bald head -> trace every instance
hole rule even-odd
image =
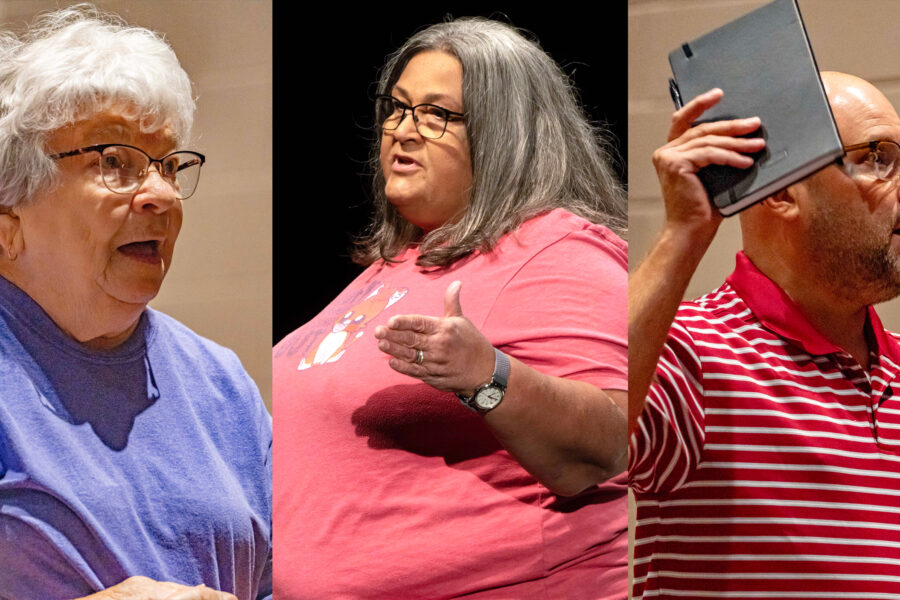
[[[850,145],[870,140],[860,138],[861,133],[884,123],[895,123],[900,120],[894,108],[883,94],[869,82],[850,74],[831,71],[821,72],[822,79],[843,143]]]

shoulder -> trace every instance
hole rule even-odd
[[[485,258],[489,262],[506,265],[507,283],[533,281],[548,289],[558,286],[573,290],[580,290],[589,296],[582,299],[594,306],[596,293],[609,294],[625,303],[627,279],[627,244],[607,228],[561,209],[557,209],[532,218],[504,237],[492,253]]]
[[[576,260],[582,257],[611,264],[627,271],[627,243],[605,226],[594,223],[563,209],[556,209],[532,218],[525,222],[516,230],[504,236],[498,245],[497,252],[501,254],[516,252],[523,252],[527,255],[547,254],[567,257],[571,260]]]
[[[256,385],[247,373],[235,352],[217,343],[198,334],[182,323],[164,313],[148,308],[146,314],[150,324],[147,335],[148,351],[171,369],[179,371],[178,375],[192,377],[199,381],[207,379],[212,380],[214,385],[241,390],[250,396],[258,396]]]
[[[765,343],[772,343],[776,336],[765,329],[735,290],[726,282],[714,291],[693,300],[681,303],[669,332],[664,355],[676,358],[686,365],[693,365],[694,369],[700,370],[700,364],[710,356],[716,360],[737,355],[749,356],[747,346],[753,347],[760,339],[769,340]]]
[[[256,383],[246,371],[235,352],[198,334],[174,318],[158,311],[148,308],[145,314],[150,321],[147,336],[148,357],[157,383],[181,397],[188,398],[195,408],[203,407],[216,412],[220,424],[228,421],[245,424],[243,428],[249,436],[259,435],[268,440],[271,422]],[[257,422],[257,431],[245,426],[249,422]]]
[[[516,358],[540,366],[545,373],[565,377],[586,378],[604,388],[625,389],[627,364],[627,245],[609,230],[563,210],[555,210],[529,220],[513,233],[498,250],[496,263],[506,263],[504,278],[499,279],[484,319],[484,331],[493,342],[516,348]],[[543,370],[554,362],[562,367],[557,371]]]
[[[676,324],[696,323],[700,322],[712,325],[723,330],[738,328],[754,317],[752,313],[734,289],[726,282],[716,289],[709,293],[689,301],[683,301],[679,306],[675,320]]]
[[[164,343],[173,345],[184,353],[203,358],[211,358],[225,362],[239,362],[235,353],[231,350],[213,341],[198,334],[181,322],[166,314],[148,307],[146,313],[150,323],[150,331],[148,337],[148,344]]]

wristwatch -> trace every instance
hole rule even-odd
[[[480,414],[484,414],[496,408],[501,402],[504,396],[508,382],[510,367],[509,357],[498,349],[494,348],[495,356],[495,364],[491,381],[477,388],[471,397],[467,397],[460,394],[456,394],[463,405]]]

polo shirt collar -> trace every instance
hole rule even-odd
[[[740,250],[736,258],[736,268],[726,281],[737,293],[756,317],[763,325],[783,338],[790,340],[812,355],[821,355],[841,352],[842,350],[822,335],[809,321],[798,305],[774,282],[764,274]],[[896,362],[900,362],[900,344],[892,336],[888,335],[873,307],[868,305],[866,326],[870,328],[866,335],[873,334],[878,347],[876,353],[884,354]]]

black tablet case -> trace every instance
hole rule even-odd
[[[672,51],[668,58],[674,76],[669,88],[677,106],[717,86],[725,92],[722,100],[703,115],[701,122],[760,116],[766,148],[755,156],[755,164],[747,169],[713,165],[702,168],[698,174],[713,202],[723,215],[730,216],[823,168],[843,155],[842,145],[822,83],[796,0],[777,0]]]

